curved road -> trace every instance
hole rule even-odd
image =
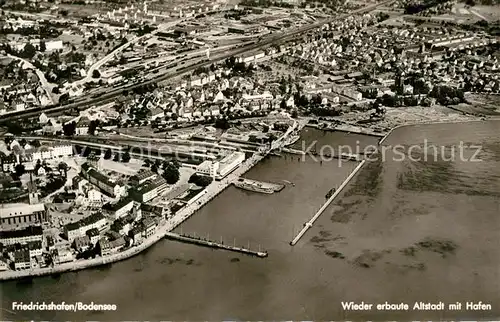
[[[30,62],[22,58],[8,54],[7,53],[7,57],[18,60],[22,62],[26,65],[29,67],[27,68],[33,69],[35,72],[40,81],[42,88],[45,90],[48,97],[51,103],[51,104],[55,104],[51,95],[51,90],[52,88],[46,78],[42,71],[41,71],[35,66]]]

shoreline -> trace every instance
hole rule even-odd
[[[239,177],[247,172],[266,156],[256,154],[249,159],[239,168],[220,181],[216,182],[216,186],[207,187],[200,199],[181,210],[162,226],[158,228],[154,234],[137,246],[133,246],[119,253],[97,258],[76,261],[60,264],[50,268],[38,268],[27,270],[15,271],[11,270],[0,272],[0,282],[5,281],[38,277],[47,276],[68,272],[72,272],[101,266],[110,264],[131,258],[152,246],[165,237],[166,233],[172,231],[182,223],[187,220],[200,209],[231,185],[234,177]],[[398,125],[390,129],[385,136],[379,140],[378,145],[382,145],[386,138],[390,136],[394,130],[404,127],[435,124],[451,124],[475,122],[490,121],[500,121],[500,118],[489,118],[484,120],[479,119],[471,120],[443,121],[429,121]]]
[[[20,279],[25,279],[53,275],[68,272],[73,272],[90,268],[93,268],[117,262],[131,258],[154,245],[160,240],[165,238],[168,232],[172,231],[182,223],[187,220],[199,210],[228,187],[230,186],[235,179],[243,175],[261,161],[262,161],[267,154],[261,155],[256,153],[244,162],[240,167],[236,169],[225,178],[220,181],[214,182],[212,186],[208,186],[204,191],[202,196],[196,201],[186,206],[180,210],[169,220],[163,225],[157,228],[154,234],[145,240],[141,244],[128,248],[121,252],[103,257],[75,261],[59,264],[53,267],[39,268],[18,271],[10,270],[0,272],[0,281],[6,281]],[[298,121],[292,126],[279,141],[286,140],[287,136],[296,129]]]
[[[382,145],[385,140],[392,134],[394,130],[405,127],[412,127],[422,125],[445,124],[458,124],[462,123],[481,122],[496,121],[500,121],[500,117],[490,117],[492,118],[480,119],[461,120],[457,120],[439,121],[440,120],[429,121],[417,122],[413,123],[396,125],[387,132],[386,135],[379,140],[378,145]]]

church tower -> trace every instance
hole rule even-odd
[[[32,173],[30,173],[30,181],[28,184],[29,203],[32,205],[34,204],[38,204],[39,202],[39,196],[36,185],[33,181],[32,178]]]

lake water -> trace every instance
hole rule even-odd
[[[482,145],[481,162],[396,162],[391,160],[369,162],[295,247],[289,245],[290,240],[322,204],[328,191],[341,183],[356,166],[355,162],[315,162],[310,156],[302,160],[300,156],[273,157],[258,164],[245,176],[255,179],[294,182],[279,193],[270,195],[253,193],[230,187],[181,226],[177,231],[205,236],[217,240],[269,250],[269,258],[263,259],[164,240],[134,258],[103,268],[34,279],[32,285],[14,281],[2,283],[0,287],[3,319],[194,320],[293,320],[374,319],[422,319],[491,318],[499,316],[500,262],[500,153],[499,122],[406,127],[395,131],[385,144],[420,144],[425,139],[448,146],[461,140]],[[494,305],[492,311],[466,311],[350,312],[342,310],[341,301],[363,301],[367,303],[409,303],[411,308],[415,301],[454,302],[481,301]],[[76,302],[117,304],[117,312],[9,312],[13,301]],[[317,140],[319,145],[367,145],[377,143],[377,138],[308,129],[301,136],[308,143]]]

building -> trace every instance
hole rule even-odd
[[[153,108],[150,112],[150,119],[153,121],[157,119],[161,119],[165,117],[165,115],[164,111],[160,108]]]
[[[91,241],[89,237],[90,236],[85,235],[85,236],[75,238],[74,241],[74,248],[79,252],[84,252],[89,249],[91,245]]]
[[[13,154],[9,154],[11,155],[1,157],[2,167],[2,171],[6,173],[11,173],[15,172],[15,167],[18,163],[18,158]]]
[[[245,34],[257,33],[258,32],[262,29],[261,28],[259,25],[234,25],[229,27],[228,28],[228,33]]]
[[[129,233],[129,237],[131,237],[134,241],[134,245],[137,245],[142,243],[143,236],[144,234],[143,230],[141,226],[137,226],[137,227],[132,228],[130,232]]]
[[[120,197],[126,193],[126,187],[123,185],[112,181],[109,178],[92,167],[86,163],[81,166],[82,170],[81,175],[91,183],[97,187],[103,192],[113,197]]]
[[[168,186],[167,181],[162,177],[147,182],[139,186],[132,190],[132,195],[134,199],[140,202],[147,202],[153,199],[162,193]]]
[[[227,155],[218,161],[205,161],[197,167],[196,171],[200,174],[210,176],[218,180],[222,179],[237,168],[238,166],[244,162],[245,158],[245,153],[236,151]]]
[[[158,175],[154,172],[148,169],[144,170],[141,170],[135,175],[130,178],[130,183],[133,185],[140,185],[148,181],[148,180],[152,180],[156,178]]]
[[[98,243],[100,251],[100,255],[102,256],[106,256],[111,254],[111,251],[110,242],[104,237],[100,239]]]
[[[88,181],[83,178],[79,176],[75,176],[72,180],[72,188],[78,192],[76,193],[83,194],[84,192],[84,187],[87,183]]]
[[[120,251],[126,246],[126,242],[124,238],[125,237],[119,237],[119,238],[110,242],[109,243],[110,252],[112,253],[116,253]]]
[[[106,226],[107,222],[104,216],[100,213],[95,213],[91,215],[76,222],[68,224],[64,227],[64,234],[71,243],[75,238],[85,236],[87,231],[91,229],[95,228],[99,230]]]
[[[87,192],[87,198],[90,202],[98,204],[101,203],[102,199],[102,195],[100,191],[98,189],[94,188],[90,188]]]
[[[81,118],[80,118],[76,124],[75,134],[78,135],[87,135],[89,130],[90,122],[90,121],[88,118],[84,117]]]
[[[31,260],[29,252],[27,249],[23,249],[25,250],[20,250],[15,252],[14,255],[14,264],[15,270],[31,269]]]
[[[48,221],[49,219],[48,213],[44,204],[43,203],[31,204],[18,203],[14,204],[0,204],[0,226],[15,225],[29,225],[37,223],[43,223]]]
[[[54,250],[55,250],[55,246],[54,237],[52,236],[47,236],[47,249],[50,253],[51,252]]]
[[[49,160],[73,155],[73,146],[70,144],[55,144],[53,145],[44,145],[37,148],[29,149],[24,152],[25,156],[32,161],[35,162],[38,160],[42,161],[45,160]]]
[[[96,245],[99,240],[100,236],[99,231],[97,228],[94,228],[87,230],[86,234],[89,238],[92,245]]]
[[[42,244],[42,242],[40,241],[33,241],[27,243],[27,246],[29,253],[30,258],[38,256],[41,256],[43,251]]]
[[[141,214],[145,215],[146,216],[158,216],[156,217],[164,218],[166,214],[166,211],[165,207],[152,205],[144,203],[140,205]]]
[[[61,248],[57,250],[56,262],[59,264],[60,264],[68,262],[72,262],[74,259],[73,255],[69,249]]]
[[[107,210],[109,211],[111,215],[115,220],[124,216],[128,214],[132,209],[134,205],[134,201],[132,199],[128,198],[123,198],[116,203],[114,204],[108,204]]]
[[[154,234],[154,233],[156,229],[156,224],[154,220],[150,218],[146,217],[141,222],[141,224],[143,232],[143,238],[147,238]]]
[[[10,45],[20,51],[24,49],[24,48],[28,43],[32,44],[32,45],[37,48],[41,48],[40,47],[41,42],[44,42],[45,46],[45,51],[50,51],[59,50],[64,48],[62,40],[45,40],[41,41],[40,39],[30,39],[29,41],[25,42],[21,42],[15,41],[10,43]]]

